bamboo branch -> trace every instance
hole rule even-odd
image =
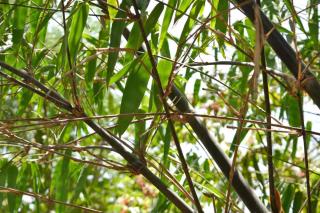
[[[192,209],[179,197],[172,191],[151,171],[147,167],[147,166],[134,155],[127,151],[115,137],[106,130],[101,127],[90,119],[85,119],[84,122],[89,126],[99,135],[112,146],[112,148],[124,158],[134,170],[140,173],[165,195],[168,199],[178,207],[181,211],[186,212],[192,212]],[[47,88],[46,86],[25,72],[17,69],[1,61],[0,62],[0,66],[13,73],[21,77],[26,81],[29,82],[46,94],[49,100],[55,104],[58,108],[64,109],[72,113],[76,116],[87,117],[87,116],[84,112],[77,108],[73,108],[70,103],[57,93],[57,92]],[[30,89],[28,86],[24,88]],[[54,101],[56,99],[59,101]]]
[[[294,75],[297,80],[298,78],[298,71],[300,66],[302,70],[306,70],[301,80],[302,85],[303,89],[307,92],[316,105],[320,108],[320,84],[316,78],[309,69],[304,69],[307,67],[301,61],[300,65],[297,60],[295,51],[293,49],[287,42],[264,13],[260,9],[260,15],[265,34],[268,34],[267,39],[268,42],[277,55],[288,68],[290,72]],[[254,1],[252,0],[235,0],[235,2],[239,4],[239,6],[245,15],[254,23],[254,13],[253,9]]]

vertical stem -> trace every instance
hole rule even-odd
[[[306,178],[307,196],[307,200],[308,206],[307,204],[308,213],[310,213],[312,212],[311,205],[311,195],[310,182],[309,171],[308,152],[308,148],[306,136],[305,126],[304,122],[303,105],[303,100],[301,92],[299,91],[298,97],[299,107],[299,111],[301,123],[301,133],[303,138],[304,152],[304,158],[305,168]]]
[[[272,132],[267,130],[266,134],[267,144],[267,151],[268,171],[268,175],[269,185],[270,197],[271,209],[274,213],[278,212],[277,208],[282,208],[276,206],[275,193],[274,175],[273,172],[274,168],[273,163],[273,157],[272,136]],[[270,100],[269,93],[268,80],[268,76],[266,70],[266,64],[265,51],[263,46],[262,45],[261,52],[261,63],[263,71],[262,73],[263,81],[263,88],[264,92],[265,104],[266,118],[267,124],[266,126],[268,130],[271,130],[271,114]],[[261,7],[261,3],[260,0],[256,0],[259,7]],[[264,41],[264,37],[260,40]],[[265,35],[260,35],[263,36]]]
[[[267,147],[267,154],[269,183],[270,199],[271,204],[271,208],[273,212],[277,212],[277,209],[275,199],[275,193],[274,176],[273,172],[274,168],[273,164],[273,160],[272,135],[272,131],[266,131]],[[262,75],[263,77],[263,85],[265,101],[265,109],[267,116],[266,118],[267,124],[266,126],[268,130],[271,130],[271,111],[269,95],[268,81],[268,77],[266,71],[266,64],[265,59],[264,48],[262,48],[261,57],[263,69]]]

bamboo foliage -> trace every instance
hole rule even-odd
[[[5,212],[134,212],[138,210],[144,212],[212,212],[270,212],[314,212],[318,207],[319,184],[317,166],[318,146],[317,118],[319,112],[307,110],[314,105],[320,107],[320,85],[318,81],[319,59],[319,27],[318,2],[313,0],[298,4],[290,0],[278,1],[181,1],[101,0],[95,1],[5,0],[0,3],[0,151],[0,204]]]

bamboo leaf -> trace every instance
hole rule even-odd
[[[110,81],[110,85],[111,85],[118,81],[131,70],[137,65],[138,61],[137,59],[134,60],[124,66],[121,70],[111,77]]]
[[[72,17],[72,20],[70,28],[70,32],[68,38],[68,43],[70,51],[71,59],[73,61],[75,61],[75,58],[77,55],[78,50],[83,31],[85,27],[89,11],[89,4],[85,3],[80,3],[76,9],[76,11]]]
[[[126,25],[126,23],[122,21],[117,21],[119,22],[113,22],[111,29],[110,42],[110,47],[115,48],[120,48],[121,36]],[[117,60],[119,52],[115,51],[116,52],[110,52],[108,56],[107,69],[106,80],[107,86],[109,85],[111,77],[112,77]],[[116,16],[116,18],[124,18],[126,17],[126,13],[122,11],[124,9],[125,9],[127,5],[127,1],[122,1],[121,6],[120,4],[120,9],[122,9],[122,10],[119,10]]]
[[[224,34],[225,34],[227,30],[228,18],[228,7],[229,2],[224,0],[219,0],[218,6],[217,7],[217,11],[219,15],[217,16],[216,21],[215,28]],[[218,37],[217,38],[218,42],[221,48],[221,45],[223,45],[224,41],[222,38]]]
[[[96,71],[97,58],[95,57],[87,63],[86,68],[85,80],[87,85],[91,85],[92,82],[94,78]],[[87,56],[89,57],[93,55],[95,55],[95,51],[87,51]]]
[[[183,0],[182,2],[181,0],[178,8],[178,11],[175,16],[174,22],[176,23],[190,7],[193,2],[192,0]]]
[[[14,46],[16,46],[20,44],[23,38],[24,31],[26,20],[25,14],[29,13],[28,12],[28,7],[21,7],[17,6],[14,11],[13,24],[12,41]],[[25,2],[24,0],[16,0],[15,3],[18,4],[27,4],[28,6],[29,1]]]
[[[282,199],[281,197],[282,203],[284,205],[282,205],[285,212],[289,212],[291,204],[292,204],[294,197],[294,186],[293,188],[292,184],[288,184],[283,193],[282,194]]]
[[[160,60],[158,64],[157,65],[157,69],[159,73],[160,80],[163,88],[164,89],[166,88],[169,80],[170,74],[172,70],[172,62],[171,62],[167,60]]]
[[[131,71],[128,77],[124,90],[120,108],[120,113],[137,113],[140,104],[147,88],[147,84],[150,76],[149,72],[151,71],[151,64],[147,55],[144,55],[140,63],[136,66],[134,70]],[[121,116],[118,120],[118,124],[117,131],[119,135],[122,135],[128,127],[134,116]]]
[[[54,188],[55,195],[55,199],[64,202],[66,202],[68,198],[69,184],[69,168],[70,158],[67,156],[70,156],[72,151],[68,150],[65,153],[66,156],[61,160],[58,163],[55,169],[53,186]],[[65,212],[65,206],[57,203],[56,207],[56,211],[61,213]]]
[[[167,6],[165,12],[162,23],[161,30],[159,38],[158,51],[161,50],[164,40],[166,37],[168,28],[169,28],[174,11],[172,8],[174,8],[176,6],[177,0],[169,0],[168,5],[170,6]]]
[[[284,0],[284,2],[291,14],[294,18],[297,23],[302,31],[306,34],[307,34],[303,24],[299,16],[298,14],[297,16],[296,10],[295,12],[294,6],[291,0]]]
[[[155,27],[162,12],[164,7],[162,3],[158,3],[160,4],[157,4],[150,14],[148,18],[145,22],[144,26],[144,30],[147,37],[151,32],[154,27]],[[141,34],[140,28],[138,23],[136,22],[133,27],[128,40],[126,47],[129,48],[137,50],[140,48],[143,42],[143,38]],[[127,59],[127,60],[131,60],[132,56]],[[141,18],[144,19],[144,17]],[[132,55],[131,52],[130,55]]]
[[[295,194],[295,195],[293,203],[292,211],[293,213],[297,213],[300,212],[300,209],[302,206],[304,198],[303,193],[301,191],[297,191]]]
[[[12,188],[16,188],[17,183],[16,183],[18,175],[18,169],[15,165],[11,164],[7,167],[7,186]],[[17,196],[14,194],[9,193],[7,196],[8,198],[9,211],[13,213],[14,212],[15,212],[16,205],[17,201]]]

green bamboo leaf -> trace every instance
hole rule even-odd
[[[217,16],[216,21],[215,28],[224,34],[225,34],[227,30],[228,18],[228,10],[229,2],[224,0],[219,0],[218,7],[217,6],[217,11],[219,15]],[[223,46],[224,41],[222,38],[218,37],[217,36],[217,40],[221,48],[222,44]]]
[[[118,81],[131,70],[137,65],[138,61],[137,59],[134,60],[124,66],[121,70],[111,77],[110,81],[110,85],[111,85]]]
[[[32,180],[32,186],[33,190],[35,193],[39,193],[41,186],[41,173],[39,167],[39,165],[33,162],[31,163],[30,164]]]
[[[159,73],[160,80],[163,88],[164,89],[166,88],[169,80],[170,74],[172,70],[172,62],[169,62],[171,61],[161,59],[157,65],[157,69]]]
[[[242,129],[242,132],[241,130],[239,141],[238,140],[238,134],[235,134],[232,141],[229,152],[229,157],[232,157],[232,155],[236,147],[236,146],[240,144],[247,134],[248,133],[248,129]],[[249,127],[252,127],[252,125],[249,125]],[[237,131],[238,133],[238,130]]]
[[[96,72],[97,58],[95,57],[87,63],[86,66],[85,80],[87,85],[91,85],[92,82],[94,78]],[[94,51],[87,51],[87,57],[89,58],[91,56],[95,55],[96,52]]]
[[[134,146],[136,151],[140,154],[144,154],[144,150],[143,150],[145,143],[144,145],[145,139],[146,139],[148,134],[146,132],[146,121],[140,121],[142,122],[135,123],[135,136],[134,134],[135,139],[134,142],[135,140]],[[141,119],[145,118],[145,116],[140,116],[136,119]],[[139,110],[139,113],[147,113],[143,110]]]
[[[18,173],[18,169],[15,165],[11,164],[7,166],[7,186],[11,188],[16,188],[17,182],[16,184]],[[8,200],[9,211],[13,213],[14,211],[15,213],[16,204],[17,200],[17,196],[15,194],[9,193],[7,194]]]
[[[180,35],[179,44],[185,44],[187,36],[188,37],[190,33],[190,32],[194,26],[195,22],[194,19],[193,19],[189,17],[197,18],[199,15],[201,10],[204,6],[205,1],[203,0],[199,0],[194,3],[187,20],[184,26],[181,34]]]
[[[170,208],[171,203],[161,192],[158,197],[157,202],[153,209],[152,208],[151,213],[165,212],[169,210],[167,209],[171,209]]]
[[[55,199],[60,201],[67,202],[68,197],[69,185],[69,168],[70,160],[69,156],[71,155],[71,150],[66,150],[65,155],[61,161],[59,161],[56,167],[54,175],[54,185]],[[56,207],[56,211],[60,213],[63,213],[65,210],[65,206],[57,203]]]
[[[26,19],[25,15],[28,14],[28,7],[19,7],[19,6],[15,8],[14,13],[13,22],[12,27],[13,25],[12,39],[13,45],[16,46],[20,44],[23,38],[24,31],[26,20]],[[16,0],[15,3],[17,4],[21,4],[28,5],[29,1],[20,0]]]
[[[315,46],[315,49],[319,48],[319,17],[318,8],[319,8],[317,5],[316,0],[310,2],[311,5],[315,5],[309,10],[309,16],[311,16],[311,20],[310,17],[308,22],[310,37]]]
[[[299,27],[301,30],[302,31],[306,34],[307,34],[303,24],[299,16],[300,15],[295,15],[297,14],[294,8],[295,8],[292,1],[290,0],[284,0],[284,2],[286,6],[290,12],[291,14],[294,18],[296,22],[299,26]]]
[[[145,22],[144,26],[144,30],[147,37],[151,32],[154,27],[155,27],[162,12],[164,7],[162,3],[158,3],[150,14],[148,18]],[[127,48],[131,48],[137,50],[140,48],[144,40],[141,34],[141,31],[138,23],[136,22],[133,27],[129,38],[126,46]],[[131,60],[132,56],[133,57],[132,53],[129,53],[127,60]],[[144,19],[144,17],[141,18]]]
[[[308,131],[312,131],[312,122],[310,121],[308,121],[306,125],[306,130]],[[308,148],[311,140],[311,134],[306,134],[306,138],[307,146]]]
[[[70,28],[70,32],[68,38],[68,44],[72,61],[74,61],[77,55],[78,50],[83,31],[85,27],[89,11],[89,4],[87,3],[80,3],[76,9],[76,11],[72,17],[72,20]]]
[[[294,192],[295,190],[292,184],[288,184],[285,189],[283,193],[282,192],[282,196],[281,201],[282,199],[282,205],[285,212],[289,212],[291,204],[292,204],[294,197]]]
[[[110,47],[113,48],[120,48],[121,36],[126,25],[126,23],[121,21],[116,21],[118,22],[113,22],[111,29],[110,43]],[[113,74],[114,70],[117,60],[119,52],[117,51],[113,51],[115,52],[110,52],[108,56],[107,69],[106,80],[107,86],[109,85],[111,77]],[[122,1],[120,8],[121,10],[119,10],[116,16],[116,18],[124,18],[126,17],[126,13],[122,11],[124,9],[126,8],[127,4],[127,2],[126,1]]]
[[[8,174],[7,175],[8,169],[7,171],[7,166],[6,166],[8,162],[7,159],[0,159],[0,186],[3,186],[3,188],[6,184],[6,178]],[[0,203],[2,203],[4,196],[4,194],[2,193],[0,193]]]
[[[178,8],[178,11],[175,16],[174,23],[177,22],[190,7],[193,2],[193,0],[183,0],[182,2],[181,0]]]
[[[17,187],[18,189],[23,191],[27,191],[29,178],[30,178],[30,167],[28,163],[24,162],[23,162],[21,166],[19,167],[19,171],[17,179]],[[15,211],[17,212],[21,204],[22,200],[22,196],[18,196],[16,199],[16,209]]]
[[[166,131],[164,136],[163,139],[164,143],[163,152],[163,164],[167,167],[165,168],[169,168],[170,161],[168,160],[170,147],[171,141],[171,133],[169,125],[167,125]]]
[[[295,195],[293,203],[292,211],[293,213],[297,213],[300,212],[300,209],[302,206],[304,199],[303,193],[301,191],[297,191],[295,194]]]
[[[141,62],[136,66],[134,70],[131,71],[128,77],[124,90],[120,108],[120,113],[137,113],[140,104],[147,88],[147,84],[149,80],[151,68],[151,64],[148,55],[145,54],[141,60]],[[122,135],[128,127],[134,116],[119,116],[118,122],[117,131],[119,135]]]
[[[18,112],[17,114],[19,115],[23,115],[21,114],[24,113],[29,103],[33,96],[33,92],[30,92],[32,91],[26,89],[22,89],[22,91],[20,101]]]
[[[290,125],[295,127],[299,127],[301,125],[300,116],[296,116],[299,114],[299,106],[298,102],[295,98],[288,94],[283,98],[283,106],[285,109],[288,119]]]
[[[111,7],[108,7],[108,10],[110,18],[112,19],[116,17],[117,13],[118,10],[115,9]],[[108,0],[108,4],[114,6],[116,9],[118,6],[118,1],[116,0]]]
[[[194,92],[193,105],[196,105],[198,103],[199,99],[199,93],[201,85],[201,81],[200,79],[196,79],[195,83],[194,84],[194,90],[193,94]]]
[[[86,181],[87,183],[87,178],[89,170],[88,167],[84,166],[82,166],[81,170],[78,176],[76,183],[76,187],[74,191],[74,194],[71,200],[72,200],[76,201],[74,200],[78,199],[79,196],[82,191],[84,191],[85,187],[87,186]]]
[[[166,37],[169,26],[171,22],[171,21],[174,11],[172,8],[175,8],[177,1],[178,0],[169,0],[168,4],[170,7],[168,5],[165,11],[165,12],[162,23],[160,35],[159,39],[158,50],[159,51],[161,50],[164,40]]]

